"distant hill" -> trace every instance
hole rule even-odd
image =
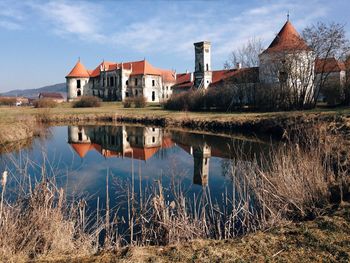
[[[10,91],[0,94],[3,96],[16,96],[32,98],[37,98],[40,92],[57,92],[61,93],[66,99],[67,94],[66,93],[66,83],[58,83],[60,84],[56,84],[35,89],[15,90]]]

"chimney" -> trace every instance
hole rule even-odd
[[[242,68],[242,64],[239,62],[237,63],[236,64],[236,69],[241,69]]]
[[[187,70],[186,68],[186,74],[190,73],[189,72],[188,68]]]
[[[190,82],[193,82],[194,80],[194,75],[192,71],[190,74]]]

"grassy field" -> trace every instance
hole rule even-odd
[[[92,115],[113,114],[121,116],[126,116],[130,117],[134,116],[163,117],[178,119],[185,118],[207,120],[254,120],[260,118],[271,118],[281,116],[295,116],[303,114],[309,114],[346,115],[350,114],[350,107],[328,108],[318,108],[306,111],[280,112],[237,112],[233,113],[217,112],[192,112],[170,111],[165,110],[158,104],[151,104],[144,108],[123,108],[122,102],[103,102],[101,107],[93,108],[72,108],[72,103],[63,103],[55,108],[50,108],[38,109],[31,107],[0,107],[0,122],[11,122],[17,120],[22,120],[29,116],[35,116],[39,114],[45,114],[49,116],[58,115],[70,115],[81,116],[89,114]]]

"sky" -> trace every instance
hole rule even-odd
[[[102,60],[120,62],[134,61],[146,59],[154,66],[183,72],[187,70],[194,71],[194,42],[205,40],[212,42],[212,69],[223,69],[223,64],[233,50],[243,45],[251,38],[261,38],[266,48],[286,21],[286,14],[290,12],[290,20],[300,33],[304,27],[320,22],[337,22],[345,25],[347,36],[350,37],[350,26],[348,15],[350,8],[350,0],[269,0],[221,1],[217,0],[195,1],[180,0],[176,1],[157,0],[131,1],[71,1],[57,0],[51,1],[17,0],[0,0],[0,92],[16,89],[37,88],[48,85],[65,82],[65,77],[80,57],[82,63],[89,69],[95,68]]]

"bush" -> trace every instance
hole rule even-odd
[[[57,107],[58,103],[55,101],[51,99],[45,98],[43,99],[39,99],[35,101],[34,102],[33,104],[35,108],[52,108]]]
[[[164,103],[164,108],[170,110],[182,110],[199,111],[205,109],[206,109],[206,92],[199,91],[195,90],[189,90],[191,91],[184,92],[179,94],[173,95],[171,97],[168,101]]]
[[[16,98],[6,97],[0,97],[0,105],[2,105],[11,106],[16,105]]]
[[[84,96],[79,100],[73,103],[73,108],[77,108],[94,107],[100,107],[101,105],[101,100],[98,98],[94,96]]]
[[[132,104],[132,99],[128,98],[125,98],[123,102],[123,107],[126,108],[130,108]]]
[[[144,96],[138,96],[140,97],[135,97],[133,100],[135,107],[136,108],[144,108],[146,105],[147,104],[146,99]]]

